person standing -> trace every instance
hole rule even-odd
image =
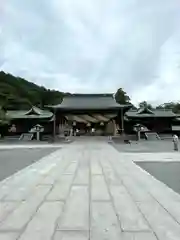
[[[113,126],[113,123],[111,119],[107,124],[106,126],[106,130],[108,137],[108,142],[112,142]]]
[[[70,137],[73,136],[73,128],[71,126],[70,131]]]
[[[77,127],[76,132],[76,136],[80,136],[80,131]]]
[[[178,151],[178,146],[179,140],[177,135],[175,134],[174,133],[173,138],[174,150],[177,151]]]
[[[91,131],[93,137],[95,134],[95,128],[92,128]]]
[[[71,134],[74,136],[76,136],[76,123],[75,120],[72,124],[73,133]]]

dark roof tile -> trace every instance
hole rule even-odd
[[[125,107],[128,105],[121,105],[117,103],[113,97],[113,94],[75,94],[73,95],[64,97],[62,103],[51,107],[55,108],[66,109],[89,109],[108,109]]]
[[[52,114],[51,112],[47,110],[43,110],[38,108],[34,106],[29,110],[27,111],[23,110],[11,110],[7,111],[6,116],[11,119],[26,119],[41,118],[39,119],[47,118],[51,118],[53,116],[53,112]]]
[[[130,110],[126,112],[126,116],[129,117],[139,117],[137,118],[146,117],[176,117],[176,115],[171,111],[173,110],[151,110],[147,109],[150,111],[145,111],[144,109],[140,110],[134,110],[130,109]]]

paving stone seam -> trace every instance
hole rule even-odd
[[[91,164],[92,152],[89,151],[89,159],[88,157],[89,163],[89,232],[88,230],[89,237],[88,235],[88,240],[91,240],[92,228],[92,173]]]
[[[33,215],[32,215],[30,219],[24,227],[22,231],[21,232],[21,233],[16,240],[19,240],[27,228],[29,224],[37,213],[41,206],[46,202],[46,198],[47,196],[51,191],[53,187],[53,185],[45,195],[43,199],[40,203],[36,209],[36,210]]]
[[[126,233],[153,233],[154,235],[154,232],[153,231],[143,230],[124,230],[121,232]]]
[[[13,230],[9,229],[5,230],[7,229],[4,230],[0,230],[0,233],[6,231],[7,233],[10,232],[17,232],[18,234],[17,239],[15,240],[19,240],[20,239],[22,235],[25,231],[28,225],[32,220],[38,211],[39,209],[45,201],[46,196],[48,195],[51,190],[51,187],[48,192],[47,192],[42,200],[38,205],[36,209],[28,221],[21,230]]]
[[[150,191],[146,191],[149,193],[153,200],[155,200],[168,214],[169,216],[170,214],[170,218],[171,216],[173,220],[180,225],[180,223],[168,212],[166,208],[164,208],[164,206],[154,197]],[[153,234],[154,234],[157,239],[159,239],[156,233],[154,232],[152,227],[144,213],[143,213],[138,205],[139,204],[136,204],[138,209],[141,213],[145,219]],[[123,184],[126,189],[134,201],[136,203],[140,202],[140,203],[143,201],[135,201],[131,193],[125,185]],[[133,164],[133,166],[136,165],[135,162],[131,160]],[[134,175],[132,173],[132,178],[136,180]],[[154,176],[150,175],[151,176],[153,177],[153,180],[157,180],[158,181]],[[167,185],[166,187],[168,187]]]
[[[88,235],[88,232],[90,231],[86,230],[72,229],[70,229],[66,230],[68,229],[63,230],[65,229],[59,230],[60,229],[56,230],[55,234],[56,233],[60,232],[63,233],[80,233]],[[53,238],[49,239],[51,240],[54,240],[54,235]],[[89,240],[90,240],[89,236],[88,239]]]
[[[157,183],[157,182],[161,183],[165,188],[166,189],[170,189],[174,192],[170,187],[159,180],[157,179],[153,176],[148,173],[149,174],[148,177],[152,176],[151,177],[151,178],[158,188],[160,188],[159,184],[158,186]],[[167,211],[166,207],[163,206],[163,203],[160,203],[156,197],[155,197],[153,192],[151,192],[151,189],[146,192],[151,196],[151,198],[157,202],[168,212],[168,209]],[[136,180],[136,181],[140,181],[138,178],[137,180],[135,175],[132,175],[132,178]],[[178,202],[179,204],[179,200],[173,200],[173,202]],[[149,187],[147,184],[147,189],[149,189]],[[137,203],[141,201],[136,201]]]
[[[54,184],[49,184],[51,183],[47,184],[49,183],[39,183],[35,186],[54,186]]]
[[[145,215],[141,210],[139,206],[137,204],[132,195],[128,189],[124,184],[123,179],[120,178],[120,176],[114,167],[114,165],[110,163],[114,170],[117,175],[118,179],[121,179],[119,180],[123,183],[122,184],[128,193],[132,200],[136,206],[138,210],[141,214],[147,224],[149,228],[156,237],[158,240],[156,233],[154,232],[152,227]],[[142,232],[144,231],[139,231]],[[137,232],[139,232],[138,230]]]
[[[41,186],[41,184],[35,184],[37,185],[33,185],[31,189],[31,190],[26,198],[27,199],[20,200],[22,201],[18,200],[6,200],[7,193],[0,201],[0,203],[3,202],[1,203],[6,203],[17,202],[17,204],[15,208],[11,208],[13,209],[10,211],[8,211],[8,212],[4,218],[2,220],[1,218],[0,224],[4,222],[8,217],[11,214],[24,202],[28,200],[28,199],[33,193],[36,189],[37,186]],[[40,181],[41,180],[45,178],[45,176],[42,176],[41,173],[39,178],[37,181],[37,183],[39,179]],[[45,157],[42,158],[47,158],[46,161],[47,161],[48,158],[48,161],[51,159],[49,159],[49,155],[53,154],[54,153],[56,152],[50,153],[52,154],[50,154]],[[46,184],[46,186],[50,186],[50,184]],[[48,195],[51,190],[51,188],[47,194]],[[54,169],[52,168],[50,171],[51,171]],[[46,194],[45,196],[45,201],[46,199]],[[22,171],[25,169],[20,170]],[[37,209],[38,211],[39,206]],[[51,185],[52,187],[54,186],[52,185]],[[36,213],[37,212],[33,213],[36,214]],[[0,231],[1,233],[1,229]],[[62,160],[61,161],[62,163]],[[43,184],[42,185],[43,187]],[[44,185],[45,187],[45,184]],[[43,201],[42,202],[43,204]]]
[[[64,200],[59,200],[61,199],[55,200],[51,200],[47,199],[48,196],[51,192],[55,186],[57,184],[59,184],[57,183],[62,181],[57,179],[56,179],[53,184],[49,184],[52,185],[52,189],[51,190],[48,194],[47,196],[46,194],[46,198],[45,201],[48,202],[58,202],[56,201],[64,202]],[[58,174],[62,176],[65,175],[67,174],[64,174],[64,173],[68,167],[71,161],[69,160],[68,160],[66,165],[65,163],[65,165],[61,170],[63,171]],[[71,175],[73,174],[69,174],[67,175]],[[46,185],[45,183],[44,185]],[[43,184],[42,185],[43,187]]]
[[[40,176],[38,180],[36,181],[40,183],[38,183],[34,186],[36,187],[37,186],[54,186],[55,182],[57,181],[54,181],[54,183],[44,183],[42,182],[41,184],[41,180],[42,181],[48,176],[54,171],[54,169],[58,167],[59,166],[55,165],[53,166],[52,167],[48,172],[48,175],[46,174],[40,174]],[[58,165],[61,163],[63,163],[65,160],[63,158],[62,156],[58,162]],[[65,172],[66,165],[61,169],[63,173],[64,170]],[[58,157],[56,156],[54,157],[52,158],[54,159],[56,157]],[[48,163],[50,160],[52,159],[48,159]],[[67,165],[67,167],[69,163],[68,161]],[[46,156],[49,157],[49,155]]]
[[[26,200],[10,200],[2,199],[4,200],[0,200],[0,203],[20,203]]]
[[[87,184],[75,184],[77,183],[73,184],[73,187],[87,187],[89,190],[89,185]]]
[[[148,174],[148,179],[150,176],[153,181],[155,185],[156,183],[156,187],[157,185],[159,189],[159,186],[157,184],[158,181],[160,183],[167,188],[171,188],[159,180],[157,179],[153,176],[147,172]],[[152,198],[156,201],[157,201],[156,197],[155,197],[151,191],[152,190],[149,190],[149,186],[147,186],[147,188],[148,190],[146,191],[151,197]],[[132,174],[132,178],[136,181],[140,182],[142,185],[142,183],[139,179],[138,180],[134,174]],[[141,201],[133,200],[136,202],[140,202]],[[141,175],[143,174],[141,173],[140,173]],[[144,171],[146,172],[145,169]],[[144,183],[143,186],[144,188]],[[178,203],[178,200],[177,201]]]
[[[89,184],[83,183],[76,183],[74,184],[73,185],[73,186],[80,187],[89,187]]]
[[[45,199],[45,202],[58,202],[65,203],[65,200],[62,199],[54,200]]]
[[[25,197],[27,198],[20,201],[25,201],[32,195],[35,190],[36,187],[39,186],[54,186],[51,184],[41,184],[40,182],[40,184],[37,182],[43,181],[46,177],[46,175],[40,174],[40,176],[37,172],[37,176],[39,176],[37,179],[37,180],[32,186],[28,195],[28,196]],[[6,198],[8,195],[7,193],[2,199],[2,201],[6,202]],[[54,167],[52,167],[49,172],[49,173],[53,171],[54,169]],[[1,203],[1,199],[0,201]]]
[[[180,222],[172,215],[173,214],[169,212],[167,208],[165,208],[161,202],[159,202],[152,194],[152,198],[163,208],[174,221],[179,225],[180,225]]]
[[[136,200],[128,189],[125,185],[123,180],[122,179],[123,183],[123,184],[128,191],[128,192],[131,196],[131,197],[135,203],[141,202],[143,202],[139,200],[139,201]],[[152,194],[148,189],[146,192],[146,194],[147,192],[149,196],[153,199],[155,199]],[[132,179],[133,179],[137,181],[137,179],[135,179],[135,178],[132,174]],[[144,191],[144,188],[143,189]]]
[[[5,183],[9,183],[7,182],[13,178],[17,177],[19,175],[23,172],[26,171],[35,166],[38,165],[44,161],[47,161],[47,156],[48,158],[51,157],[52,159],[53,155],[57,154],[57,152],[61,149],[59,149],[57,150],[56,151],[49,154],[41,158],[36,162],[34,164],[34,162],[30,165],[18,171],[12,175],[4,179],[0,182],[0,186],[2,187]]]
[[[26,229],[28,225],[34,217],[41,206],[46,200],[47,195],[50,193],[53,187],[53,184],[45,184],[43,185],[52,186],[42,200],[39,204],[34,212],[27,223],[26,224],[21,230],[14,230],[10,229],[4,230],[0,230],[0,232],[7,232],[5,233],[12,232],[17,232],[18,234],[17,240],[20,238]],[[57,153],[54,157],[54,151],[53,153],[53,157],[49,158],[51,157],[48,156],[52,154],[50,154],[42,159],[44,163],[45,160],[45,163],[50,161],[51,159],[51,158],[53,159],[57,157]],[[41,180],[45,178],[47,176],[45,175],[44,174],[43,178],[41,173],[39,179]],[[15,206],[17,207],[11,211],[6,217],[7,217],[19,206]],[[33,191],[38,184],[36,184],[33,188],[33,189],[30,195],[28,196],[31,196]],[[39,165],[37,166],[43,165],[38,162],[38,164],[34,163],[32,165]],[[24,172],[24,170],[28,170],[28,166],[27,169],[23,169],[19,171],[21,172]],[[53,169],[54,171],[54,166],[48,173],[49,174]],[[23,202],[25,201],[19,201],[19,205]],[[59,148],[58,150],[55,152],[59,152]],[[5,202],[9,202],[7,201],[2,201]],[[39,173],[37,170],[37,174]],[[19,173],[16,175],[20,174],[22,173]],[[29,167],[29,168],[32,167],[32,166]],[[12,177],[17,177],[15,176],[14,176]],[[62,158],[61,161],[62,163]],[[3,221],[5,220],[4,218]],[[41,185],[40,183],[39,185]]]
[[[58,181],[59,180],[53,182],[55,183],[52,184],[38,184],[41,185],[48,186],[52,186],[44,197],[41,203],[37,208],[36,211],[28,222],[24,230],[16,240],[19,240],[26,229],[28,225],[34,217],[40,208],[43,204],[43,203],[48,202],[61,202],[65,205],[64,201],[58,201],[60,200],[54,201],[47,200],[47,196],[49,195],[52,190],[54,186]],[[63,168],[61,175],[62,177],[64,170],[65,172],[67,168],[71,162],[69,158],[68,160],[69,160],[67,164]],[[56,231],[55,227],[54,227],[54,231],[51,237],[52,240]],[[64,159],[62,156],[60,161],[62,164],[63,160],[65,160],[67,159]],[[54,226],[56,226],[56,222],[55,224]],[[63,212],[62,210],[62,212],[61,215]]]
[[[158,240],[159,240],[159,239],[156,233],[154,232],[152,227],[144,213],[142,212],[140,208],[137,204],[134,198],[131,193],[128,189],[124,184],[123,179],[121,179],[120,174],[119,174],[114,166],[115,165],[111,162],[112,161],[113,161],[111,158],[111,161],[110,160],[109,158],[108,161],[109,160],[111,165],[113,169],[117,175],[118,179],[120,179],[120,182],[121,180],[123,186],[124,186],[126,190],[129,194],[137,207],[137,208],[142,215],[146,222],[149,227],[150,230],[152,230],[148,232],[152,232],[157,239]],[[117,151],[118,155],[120,155],[120,154],[116,148],[115,150]],[[133,164],[133,165],[135,164],[134,161],[131,160],[131,161]],[[144,233],[144,231],[137,231],[136,232],[140,232]],[[136,231],[127,231],[128,232],[134,232]],[[127,232],[125,231],[123,231],[123,232]],[[117,158],[116,161],[117,163]],[[120,164],[122,164],[121,162]],[[151,197],[153,197],[152,195]],[[134,176],[133,177],[134,179]]]
[[[12,210],[11,210],[6,214],[6,216],[4,216],[5,217],[0,220],[0,226],[6,220],[10,214],[11,215],[21,205],[22,201],[17,202],[17,206],[15,208],[12,208]],[[6,203],[5,201],[3,203]],[[1,203],[1,201],[0,202]],[[7,202],[8,203],[8,202]],[[1,230],[0,231],[1,231]]]
[[[87,230],[80,230],[76,229],[72,230],[65,230],[57,229],[56,232],[76,232],[87,233]]]
[[[158,188],[159,188],[161,187],[157,184],[159,183],[165,187],[165,189],[170,189],[174,192],[177,193],[166,184],[156,178],[148,172],[146,170],[142,169],[140,170],[143,170],[143,172],[140,173],[142,176],[142,173],[147,175],[146,176],[149,178],[151,177],[151,179]],[[156,198],[151,191],[152,190],[147,190],[149,191],[147,191],[149,195],[152,195],[150,196],[154,199],[156,199]],[[133,177],[136,181],[138,180],[139,182],[139,179],[136,179],[137,176],[133,174],[132,173],[132,179]],[[172,200],[175,202],[179,202],[179,200]],[[135,165],[139,168],[140,168],[142,167]],[[149,185],[148,188],[149,189]]]
[[[54,233],[52,235],[51,240],[52,240],[56,237],[55,236],[56,231],[61,231],[61,229],[59,229],[59,225],[62,220],[62,217],[65,211],[67,206],[67,202],[68,202],[72,187],[73,187],[73,184],[78,171],[78,169],[80,162],[81,161],[77,160],[78,162],[78,164],[76,168],[75,173],[71,174],[68,175],[74,175],[69,189],[68,193],[66,197],[66,200],[64,201],[64,205],[62,209],[62,211],[60,215],[55,222]]]
[[[149,189],[147,192],[152,198],[156,202],[167,212],[174,221],[180,225],[180,223],[171,213],[163,204],[163,203],[160,202],[153,194]],[[150,175],[156,185],[157,181],[158,182],[162,183],[166,188],[171,188],[159,180],[155,178],[155,177],[150,174],[145,170],[143,168],[144,172],[147,172],[148,174],[148,178]],[[134,174],[132,174],[132,178],[136,180],[137,182],[137,179],[136,179]],[[134,163],[139,169],[140,167],[141,166],[137,166],[134,161],[132,161],[134,166]],[[133,200],[137,203],[141,203],[141,201],[139,201]],[[137,206],[139,209],[141,211],[138,205]],[[132,194],[129,191],[130,195]],[[141,172],[140,174],[142,174]],[[133,196],[132,197],[133,199]]]
[[[121,223],[120,218],[119,218],[117,213],[116,210],[114,203],[113,198],[110,191],[109,184],[108,184],[106,176],[100,160],[98,160],[99,163],[101,167],[103,175],[103,177],[105,181],[108,193],[110,197],[110,201],[109,201],[111,204],[116,217],[116,219],[120,229],[120,232],[123,232],[123,229]]]
[[[108,203],[112,201],[110,200],[106,199],[108,200],[102,199],[103,200],[98,199],[100,200],[96,199],[92,199],[92,202],[95,203],[102,203],[100,202],[104,203]],[[109,193],[109,192],[108,191],[108,193]]]
[[[92,173],[92,176],[102,176],[104,174],[98,174],[94,173],[96,174]]]
[[[87,150],[88,149],[83,148],[85,154],[84,156],[80,155],[79,158],[78,164],[74,173],[67,175],[73,175],[73,179],[70,186],[68,195],[66,199],[63,208],[64,210],[66,205],[69,197],[70,192],[73,186],[88,186],[89,188],[89,192],[88,190],[89,196],[89,209],[91,204],[92,200],[90,195],[91,193],[91,184],[92,180],[91,165],[91,160],[93,156],[91,148]],[[80,162],[82,161],[83,157],[88,157],[89,161],[88,160],[89,168],[89,185],[85,184],[75,184],[74,181],[76,177]],[[123,184],[123,186],[124,186],[136,205],[137,205],[138,210],[142,213],[143,217],[144,215],[139,208],[137,204],[139,202],[146,202],[144,201],[135,201],[131,193],[131,192],[128,191],[128,187],[125,186],[123,181],[121,178],[121,174],[115,171],[115,165],[110,162],[110,158],[107,158],[107,160],[112,168],[112,169],[117,176]],[[107,188],[109,193],[109,188],[110,186],[107,180],[107,176],[106,175],[102,163],[99,161],[103,159],[101,154],[100,157],[96,160],[100,162],[100,166],[102,170],[102,174],[97,174],[98,175],[102,176],[103,174],[103,177],[106,183]],[[56,232],[62,231],[66,232],[70,231],[83,232],[87,232],[87,231],[79,229],[59,229],[55,227],[58,225],[54,225],[55,229],[52,237],[53,238]],[[52,191],[52,187],[44,197],[39,207],[37,207],[36,211],[33,215],[32,218],[33,218],[43,203],[48,201],[46,198],[48,194]],[[90,208],[89,213],[89,230],[88,228],[89,236],[89,240],[92,238],[90,238],[91,228],[91,218],[90,214],[92,213]],[[18,233],[21,231],[9,230],[1,230],[0,233],[15,233],[13,232]],[[145,233],[149,233],[149,231],[121,231],[124,233],[138,233],[140,232]],[[154,200],[162,207],[165,209],[169,216],[170,215],[166,208],[163,207],[152,194],[149,193],[153,199]],[[113,203],[113,201],[111,200],[97,200],[93,201],[94,202],[109,202]],[[53,187],[56,183],[55,181],[53,184],[44,184],[49,186],[49,185]],[[151,230],[152,230],[152,229],[145,216],[145,219]],[[137,180],[134,174],[131,175],[132,179],[136,179]],[[68,158],[68,164],[72,163],[70,158]],[[63,211],[58,219],[62,217],[64,211]],[[152,232],[156,237],[158,239],[155,232],[153,231]],[[121,163],[123,166],[123,164],[122,160],[119,164],[120,167]],[[18,239],[20,238],[22,234],[16,238]],[[111,161],[115,162],[115,159],[111,160]],[[29,223],[32,219],[30,219],[30,221],[26,224],[28,225]],[[65,175],[66,174],[60,173],[61,175]],[[126,167],[128,171],[128,164]],[[102,156],[106,158],[106,155]],[[133,161],[133,167],[135,163]],[[117,157],[120,156],[118,153]],[[3,202],[7,202],[9,201],[5,201]],[[67,159],[62,158],[65,160]],[[58,158],[58,156],[55,157]],[[111,193],[110,195],[111,198]],[[54,202],[56,201],[51,201]],[[116,210],[115,213],[116,215]]]
[[[83,232],[89,232],[89,229],[86,229],[86,230],[83,228],[74,228],[68,227],[70,228],[66,227],[64,228],[58,228],[55,232],[56,234],[57,231],[61,232],[62,231],[67,232],[72,231],[70,232],[78,231],[76,232],[80,231],[79,232],[85,231]]]
[[[61,173],[61,176],[66,175],[72,175],[72,173],[65,173],[67,170],[69,166],[69,164],[74,162],[76,161],[71,161],[71,159],[68,159],[67,163],[64,168],[63,173]],[[59,181],[60,180],[56,180],[54,183],[54,185],[58,183]],[[65,158],[65,160],[66,160],[66,159]]]
[[[48,173],[49,174],[47,175],[43,175],[43,176],[39,178],[37,182],[38,182],[35,186],[35,187],[38,186],[54,186],[54,183],[44,183],[42,182],[41,184],[41,181],[45,180],[47,176],[50,174],[51,174],[51,172],[55,169],[55,165],[53,168],[52,167]],[[61,164],[62,162],[64,160],[61,160]]]
[[[136,200],[128,189],[124,183],[124,182],[123,178],[122,180],[120,174],[118,173],[114,167],[114,164],[112,164],[112,166],[117,175],[118,179],[119,177],[121,181],[123,186],[125,187],[131,197],[135,203],[138,202],[142,202],[140,201],[136,201]],[[149,190],[147,191],[146,191],[153,199],[153,196]],[[133,179],[137,181],[137,179],[136,179],[134,174],[131,175],[132,179]],[[130,170],[126,167],[128,166],[124,166],[124,168],[128,171]],[[134,163],[133,160],[132,162]]]
[[[32,184],[30,192],[32,193],[33,192],[35,187],[39,184],[36,183],[39,182],[45,178],[47,176],[43,174],[42,174],[37,171],[33,176],[36,181]],[[48,154],[45,158],[44,156],[43,162],[41,162],[41,164],[42,166],[45,162],[46,164],[48,160],[48,163],[51,158],[49,160],[49,156]],[[9,193],[8,192],[4,194],[0,200],[1,201],[6,201],[6,197],[7,197]],[[20,170],[18,174],[21,174],[25,172],[26,173],[28,169],[28,166],[26,170],[26,168],[21,170]],[[21,183],[22,181],[21,177],[19,180],[18,178],[17,187],[20,181]],[[54,168],[54,166],[52,166],[52,167],[49,171],[49,172],[53,170]],[[18,176],[16,176],[12,175],[12,180]],[[31,165],[31,167],[35,164],[34,168],[36,165],[36,163],[35,163]],[[8,179],[11,180],[11,177]],[[24,175],[21,176],[24,177]],[[6,186],[6,185],[7,184],[3,185]],[[16,186],[17,185],[13,186],[16,187]],[[8,187],[8,182],[7,185]],[[37,176],[37,180],[36,178]]]
[[[114,166],[111,161],[113,161],[108,158],[107,160],[109,163],[111,167],[114,172],[115,175],[118,179],[121,185],[122,184],[123,185],[122,179],[120,178],[118,174],[116,168],[115,170]]]

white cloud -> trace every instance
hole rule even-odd
[[[110,92],[114,91],[119,87],[123,87],[130,95],[134,102],[144,100],[160,102],[180,99],[178,91],[180,84],[179,78],[180,72],[180,32],[179,28],[180,12],[180,5],[178,0],[125,0],[98,0],[75,0],[54,0],[50,1],[46,0],[28,0],[24,1],[14,0],[1,1],[0,36],[0,60],[1,70],[7,71],[48,87],[58,89],[62,91],[81,92]]]

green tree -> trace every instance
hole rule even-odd
[[[161,109],[168,110],[172,110],[174,108],[175,104],[172,102],[168,102],[170,103],[164,103],[160,105],[157,106],[156,109]]]
[[[115,99],[117,103],[121,104],[125,104],[130,103],[130,98],[125,91],[121,88],[119,88],[116,93],[115,95]]]
[[[8,119],[7,119],[5,110],[1,107],[0,108],[0,126],[1,126],[5,125],[9,123]]]
[[[176,113],[180,113],[180,103],[176,103],[173,108],[173,112]]]
[[[143,101],[139,103],[139,107],[142,108],[144,108],[153,109],[152,105],[146,102],[147,101]]]
[[[158,106],[155,108],[158,109],[171,110],[175,113],[180,113],[180,103],[178,102],[174,103],[176,102],[168,102],[170,103],[165,103]]]
[[[6,130],[8,127],[9,122],[10,122],[6,115],[6,112],[3,107],[0,107],[0,138],[3,138],[5,134]]]
[[[60,104],[65,94],[65,93],[58,91],[47,89],[41,86],[39,86],[26,80],[19,77],[16,77],[10,74],[8,74],[2,71],[0,71],[0,105],[6,100],[7,100],[7,104],[6,105],[7,109],[28,109],[33,105],[37,106],[42,107],[49,104]]]

